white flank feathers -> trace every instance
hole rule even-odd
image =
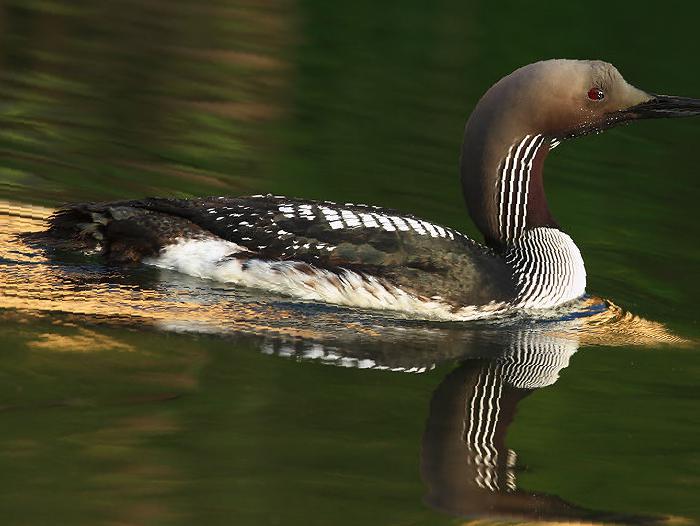
[[[336,273],[300,262],[288,261],[272,261],[254,258],[241,260],[235,258],[236,253],[246,251],[243,247],[220,239],[184,239],[163,249],[159,256],[145,259],[144,263],[158,267],[175,270],[192,276],[267,290],[301,299],[365,308],[406,312],[426,318],[457,321],[484,318],[506,309],[506,304],[492,302],[485,306],[466,306],[456,309],[446,303],[432,299],[420,298],[372,276],[366,276],[344,269]]]

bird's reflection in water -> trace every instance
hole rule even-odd
[[[496,329],[484,327],[462,332],[459,337],[437,332],[432,334],[433,342],[439,342],[426,353],[405,333],[402,338],[395,332],[391,343],[368,345],[366,341],[356,340],[353,345],[338,345],[267,338],[261,345],[262,352],[302,360],[315,360],[335,365],[416,373],[424,372],[441,363],[459,363],[442,381],[433,393],[421,448],[421,473],[426,489],[426,502],[432,507],[452,515],[490,520],[511,519],[530,522],[535,521],[635,524],[654,524],[668,522],[669,517],[652,517],[586,509],[568,502],[553,494],[536,493],[518,487],[517,475],[520,465],[517,453],[507,446],[508,429],[515,418],[519,402],[538,389],[555,389],[555,384],[583,342],[607,340],[610,345],[663,344],[681,345],[684,341],[663,330],[662,326],[622,312],[613,305],[592,299],[579,306],[579,317],[525,324],[521,321],[502,325]]]
[[[536,390],[549,387],[556,383],[562,370],[566,368],[579,345],[575,338],[555,336],[541,328],[517,331],[489,358],[464,361],[443,380],[433,394],[422,443],[421,472],[427,491],[426,501],[433,507],[448,513],[461,516],[556,521],[581,521],[603,523],[651,524],[661,520],[650,517],[633,516],[583,509],[556,496],[520,490],[517,485],[518,455],[506,445],[508,430],[515,417],[519,402]]]

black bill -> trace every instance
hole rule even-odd
[[[688,117],[700,115],[700,99],[662,95],[653,95],[652,99],[622,111],[625,116],[622,120],[627,120],[649,118]]]

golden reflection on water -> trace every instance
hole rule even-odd
[[[120,341],[100,333],[88,329],[80,328],[77,334],[71,335],[66,335],[51,333],[44,333],[36,335],[36,340],[30,341],[27,346],[31,349],[48,350],[60,352],[81,352],[104,351],[111,351],[132,352],[136,350],[134,346]]]
[[[672,333],[660,322],[648,320],[624,310],[610,301],[606,301],[607,309],[583,319],[583,323],[577,333],[578,341],[583,345],[632,346],[652,346],[660,344],[667,344],[676,346],[690,344],[688,340]],[[553,336],[566,337],[566,333],[559,333],[556,329],[549,333]],[[588,300],[592,303],[601,301],[598,297]]]
[[[50,311],[110,318],[114,320],[131,320],[136,323],[156,323],[161,327],[177,329],[195,328],[205,332],[243,332],[283,334],[290,337],[317,338],[321,335],[311,326],[297,326],[298,314],[278,307],[272,312],[257,304],[238,303],[230,300],[201,303],[195,300],[189,291],[170,288],[166,291],[143,288],[137,285],[94,281],[75,271],[71,272],[51,264],[38,248],[31,247],[16,236],[21,233],[36,232],[46,228],[46,221],[53,210],[41,207],[2,202],[0,206],[0,257],[5,262],[0,268],[0,307],[20,310],[45,312]],[[371,330],[335,318],[335,322],[350,329],[373,334]],[[282,321],[281,325],[270,325],[271,320]],[[285,325],[285,319],[295,323]]]
[[[379,315],[377,323],[359,323],[348,318],[347,312],[318,312],[308,315],[294,306],[286,307],[278,302],[242,300],[231,294],[214,295],[210,289],[204,297],[191,289],[192,280],[185,286],[177,286],[178,276],[173,274],[144,286],[140,283],[124,283],[119,269],[83,261],[63,265],[50,261],[39,247],[29,246],[17,234],[44,230],[52,210],[44,207],[0,201],[0,257],[4,263],[0,266],[0,307],[25,312],[59,312],[107,319],[112,322],[153,325],[165,330],[228,334],[245,333],[308,340],[327,340],[330,330],[334,337],[377,338],[398,332],[409,338],[416,332],[429,333],[439,339],[453,337],[454,325],[446,325],[450,330],[442,331],[439,324],[420,327],[384,327]],[[552,324],[542,330],[554,337],[570,338],[582,344],[633,345],[684,344],[685,340],[671,333],[660,323],[647,320],[629,313],[609,302],[605,302],[606,306],[592,314],[566,322]],[[40,334],[32,346],[65,350],[73,347],[92,350],[124,348],[118,344],[100,340],[94,333],[72,335],[71,337]],[[588,298],[579,307],[584,310],[602,304],[600,298]],[[207,281],[204,286],[216,285]]]

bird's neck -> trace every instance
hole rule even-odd
[[[528,134],[509,140],[487,143],[483,134],[473,133],[468,125],[461,160],[461,172],[464,194],[471,217],[484,235],[487,244],[499,252],[512,270],[517,292],[515,303],[523,308],[550,308],[577,298],[585,293],[586,273],[581,253],[571,238],[559,229],[549,210],[543,186],[543,165],[548,152],[558,144],[556,140],[541,134]]]
[[[483,130],[471,131],[467,127],[461,160],[461,176],[464,195],[470,215],[483,234],[488,245],[502,253],[519,240],[527,231],[540,227],[558,227],[548,208],[543,182],[543,169],[545,159],[551,149],[559,143],[555,140],[542,134],[528,134],[513,139],[498,141],[486,141],[482,133],[479,137],[472,136]]]

